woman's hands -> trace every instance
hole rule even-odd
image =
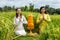
[[[47,21],[48,23],[48,17],[45,15],[43,15],[43,20]]]
[[[19,19],[21,22],[21,18],[22,18],[19,14]]]
[[[45,19],[46,21],[47,17],[44,13],[43,18],[44,21]]]
[[[18,19],[21,21],[21,18]]]
[[[43,16],[43,21],[45,18],[43,14]]]

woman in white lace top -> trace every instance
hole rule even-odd
[[[27,24],[27,20],[26,19],[22,14],[21,9],[17,8],[16,11],[16,16],[14,18],[14,24],[16,25],[16,29],[14,30],[15,34],[20,35],[24,35],[22,36],[26,35],[26,32],[24,28],[23,24]]]

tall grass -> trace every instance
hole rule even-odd
[[[44,27],[43,33],[40,33],[39,36],[35,37],[31,37],[27,36],[23,37],[19,37],[15,39],[14,40],[60,40],[60,15],[50,15],[52,21],[47,25],[49,26]],[[14,39],[13,38],[17,36],[15,35],[14,32],[15,25],[13,25],[13,19],[15,15],[15,12],[13,11],[11,12],[0,12],[0,40],[12,40]],[[26,18],[27,19],[29,13],[32,13],[34,18],[35,30],[34,28],[33,32],[37,32],[38,30],[38,25],[36,23],[36,19],[39,13],[33,12],[22,12],[23,14]],[[25,26],[26,32],[27,30],[27,26]]]

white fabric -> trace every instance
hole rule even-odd
[[[18,36],[19,34],[22,35],[26,35],[25,28],[24,30],[23,24],[27,24],[27,22],[24,16],[23,15],[20,22],[19,18],[21,17],[16,18],[15,16],[14,19],[14,24],[17,25],[18,25],[17,30],[15,32]]]
[[[25,36],[26,34],[27,33],[23,30],[17,30],[15,31],[16,35],[21,35]]]

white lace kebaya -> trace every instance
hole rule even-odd
[[[14,19],[14,24],[17,25],[17,29],[14,31],[16,35],[24,35],[22,36],[26,35],[26,32],[24,28],[23,24],[27,24],[27,22],[26,18],[22,15],[22,18],[19,20],[20,17],[16,18],[15,16]],[[21,20],[21,21],[20,22],[20,20]]]

